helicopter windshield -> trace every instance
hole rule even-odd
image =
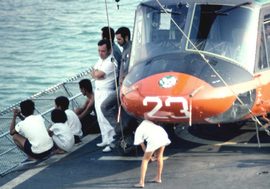
[[[254,72],[254,67],[256,47],[258,16],[255,16],[254,9],[250,8],[248,3],[238,5],[234,6],[224,5],[198,4],[171,4],[164,6],[166,11],[157,5],[142,4],[137,8],[136,16],[133,39],[133,43],[129,67],[130,69],[135,64],[152,59],[154,57],[171,53],[201,53],[216,57],[240,65],[250,72]]]
[[[252,17],[252,13],[251,9],[244,7],[240,7],[233,8],[229,6],[221,5],[196,5],[193,14],[191,29],[189,35],[190,42],[187,43],[187,50],[198,50],[205,53],[220,56],[224,58],[229,59],[241,65],[252,73],[254,66],[252,63],[254,61],[256,46],[256,27],[249,23],[257,23],[250,20],[255,17]]]
[[[184,29],[186,23],[186,19],[188,10],[187,6],[179,4],[170,5],[166,6],[166,12],[158,6],[155,7],[142,3],[137,10],[136,14],[136,18],[134,30],[132,52],[130,62],[130,68],[135,62],[139,62],[148,58],[169,52],[174,51],[179,51],[181,47],[180,44],[183,36],[179,28]]]

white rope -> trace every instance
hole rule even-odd
[[[117,73],[116,69],[118,69],[118,66],[116,60],[115,62],[114,52],[113,45],[113,41],[110,28],[110,22],[109,18],[108,7],[107,0],[105,0],[105,6],[107,21],[108,28],[110,41],[111,41],[110,46],[111,44],[111,55],[113,59],[112,60],[112,61],[114,65],[114,80],[116,92],[117,99],[119,99],[118,85],[117,78]],[[119,100],[117,100],[118,108],[120,105]]]
[[[122,123],[120,120],[121,118],[120,119],[121,111],[121,104],[119,94],[119,90],[117,78],[117,74],[115,73],[117,73],[116,68],[118,71],[118,66],[115,60],[115,58],[113,54],[113,48],[112,44],[113,42],[111,34],[109,18],[108,9],[107,0],[105,0],[105,2],[106,14],[109,33],[111,43],[111,47],[112,53],[111,53],[113,58],[114,68],[114,78],[116,94],[118,109],[117,122],[120,125],[122,138],[124,138],[124,133]]]
[[[256,135],[259,148],[261,147],[260,139],[259,134],[259,130],[257,122],[255,122],[256,131]]]

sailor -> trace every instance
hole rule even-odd
[[[104,100],[115,93],[114,78],[114,64],[112,61],[111,48],[111,44],[109,40],[108,40],[103,39],[98,42],[98,47],[99,59],[95,65],[91,73],[92,78],[95,79],[95,90],[94,94],[95,102],[95,107],[102,138],[102,142],[97,144],[98,147],[105,147],[102,152],[110,152],[111,150],[110,146],[109,145],[113,142],[114,138],[113,138],[115,134],[114,129],[103,114],[101,110],[101,105],[104,101]]]
[[[101,29],[102,33],[101,32],[102,39],[108,39],[106,40],[112,39],[109,41],[111,41],[113,53],[113,56],[118,64],[118,69],[120,69],[120,66],[119,66],[121,59],[121,52],[119,48],[115,43],[114,41],[115,37],[115,33],[113,29],[113,28],[105,26]]]
[[[118,109],[117,105],[120,100],[119,97],[119,90],[122,84],[122,82],[128,71],[128,66],[130,57],[131,45],[132,44],[130,40],[130,30],[126,27],[120,27],[116,32],[116,36],[118,44],[122,47],[123,47],[122,57],[121,57],[119,77],[117,83],[118,81],[118,91],[108,97],[102,104],[101,109],[104,115],[108,120],[113,127],[115,128],[116,134],[115,138],[117,139],[121,137],[121,131],[124,127],[126,129],[126,133],[128,133],[127,128],[130,130],[134,130],[132,125],[136,125],[137,128],[136,120],[134,120],[123,110],[125,109],[121,109],[121,124],[117,124],[117,117]]]
[[[121,63],[119,77],[120,86],[121,85],[123,80],[128,72],[128,71],[130,56],[131,49],[132,43],[130,39],[131,36],[130,31],[127,27],[120,27],[116,32],[116,36],[117,42],[123,49]]]

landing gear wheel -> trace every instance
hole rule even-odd
[[[134,135],[132,134],[125,136],[118,139],[116,143],[116,148],[118,152],[122,155],[130,155],[136,152],[136,146],[133,145],[134,137]]]

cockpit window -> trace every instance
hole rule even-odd
[[[154,7],[146,4],[142,4],[137,10],[134,30],[132,52],[130,62],[130,68],[134,62],[139,62],[158,55],[173,51],[180,51],[180,43],[183,36],[179,28],[183,30],[186,22],[188,7],[184,5],[180,4],[175,4],[166,6],[166,12],[161,7],[157,6]]]
[[[250,60],[254,60],[255,49],[256,45],[255,45],[257,41],[253,40],[256,34],[255,27],[251,26],[252,12],[249,8],[240,6],[234,7],[223,5],[196,5],[193,15],[192,23],[190,32],[189,36],[191,41],[187,43],[187,50],[198,51],[205,53],[211,54],[225,58],[233,61],[240,64],[251,72],[254,68],[254,65],[249,64]]]
[[[269,68],[270,62],[270,27],[270,15],[266,15],[264,18],[264,21],[262,30],[260,40],[259,56],[259,60],[258,69],[260,69],[260,70]]]
[[[202,4],[168,3],[162,7],[167,11],[155,4],[142,3],[137,9],[133,35],[132,50],[130,58],[129,70],[136,64],[150,61],[155,57],[168,54],[173,54],[177,53],[186,54],[202,53],[210,56],[207,57],[221,59],[239,65],[253,74],[255,67],[255,60],[257,40],[258,20],[259,14],[248,2],[233,6],[227,5]]]

